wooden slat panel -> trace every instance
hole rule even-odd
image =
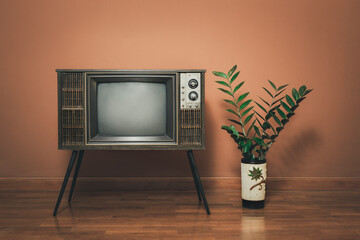
[[[60,84],[61,90],[60,92],[62,101],[61,110],[61,141],[62,147],[69,146],[84,145],[84,106],[83,83],[83,73],[73,73],[69,72],[67,73],[62,73],[59,75],[60,79]]]
[[[199,109],[183,109],[181,110],[180,111],[180,141],[181,145],[190,146],[194,146],[201,145],[201,137],[202,131],[201,110]]]

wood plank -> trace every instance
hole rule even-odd
[[[84,191],[141,191],[145,190],[152,191],[165,191],[169,190],[190,191],[194,190],[193,177],[139,177],[113,178],[109,177],[105,178],[101,177],[79,177],[77,181],[77,190]],[[318,178],[314,177],[310,178],[277,178],[267,177],[267,190],[279,190],[353,190],[360,191],[360,178]],[[0,178],[0,191],[11,191],[13,188],[15,191],[58,190],[62,184],[63,178]],[[201,177],[205,189],[211,191],[241,190],[241,181],[240,177]],[[72,181],[71,177],[69,180]]]
[[[58,194],[60,179],[0,179],[0,239],[12,240],[43,239],[53,240],[64,239],[210,239],[302,239],[325,239],[329,240],[342,239],[360,239],[360,189],[352,187],[359,183],[359,179],[341,179],[343,186],[339,186],[340,179],[270,179],[268,183],[273,185],[268,189],[265,209],[252,210],[242,208],[238,179],[220,178],[205,178],[207,196],[212,213],[210,216],[206,215],[203,205],[199,204],[194,189],[189,190],[191,181],[182,178],[168,179],[103,179],[92,179],[82,179],[83,186],[76,189],[73,200],[70,205],[64,197],[57,216],[52,218],[52,211]],[[94,191],[92,187],[100,188],[101,184],[106,189],[116,188],[111,191],[98,190]],[[176,187],[183,186],[178,189],[168,186],[175,183]],[[158,187],[152,187],[153,183],[158,183]],[[149,189],[146,191],[138,191],[141,189]],[[129,183],[130,187],[122,186]],[[131,188],[136,190],[121,190]],[[165,190],[158,189],[165,186]],[[305,189],[310,185],[310,189]]]

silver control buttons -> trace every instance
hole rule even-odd
[[[194,101],[198,99],[198,93],[194,91],[191,91],[188,96],[191,101]]]
[[[197,88],[198,84],[198,81],[195,79],[191,79],[190,81],[189,79],[188,86],[192,89],[193,89]]]

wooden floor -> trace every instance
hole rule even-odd
[[[70,205],[67,201],[65,194],[57,216],[53,218],[52,213],[60,185],[60,181],[47,182],[42,180],[32,181],[30,185],[27,180],[6,180],[0,181],[0,240],[19,239],[23,240],[36,239],[56,240],[61,239],[127,239],[222,239],[226,240],[235,239],[261,239],[272,240],[286,239],[297,240],[316,239],[333,240],[360,239],[360,190],[358,186],[359,182],[346,181],[343,185],[336,180],[315,181],[315,184],[306,180],[298,180],[309,184],[309,188],[298,187],[291,191],[290,187],[282,188],[268,189],[265,209],[253,210],[242,208],[240,192],[234,184],[221,183],[221,179],[209,184],[205,179],[205,188],[212,215],[207,216],[203,205],[198,203],[195,191],[183,189],[160,189],[149,187],[150,191],[141,191],[117,190],[109,191],[107,181],[100,182],[107,191],[93,191],[80,182]],[[143,182],[143,186],[147,186],[149,182]],[[223,186],[217,188],[213,186]],[[191,183],[190,179],[187,184]]]

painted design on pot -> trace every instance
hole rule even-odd
[[[265,200],[266,186],[267,172],[266,163],[245,163],[241,162],[241,180],[242,198],[243,200],[252,201],[261,201]]]
[[[249,176],[251,177],[251,180],[259,181],[257,180],[261,179],[261,181],[257,183],[250,187],[250,191],[256,187],[257,186],[259,186],[259,190],[262,190],[263,187],[262,184],[266,185],[266,178],[265,180],[262,173],[262,169],[253,167],[253,169],[248,171],[250,172]]]

